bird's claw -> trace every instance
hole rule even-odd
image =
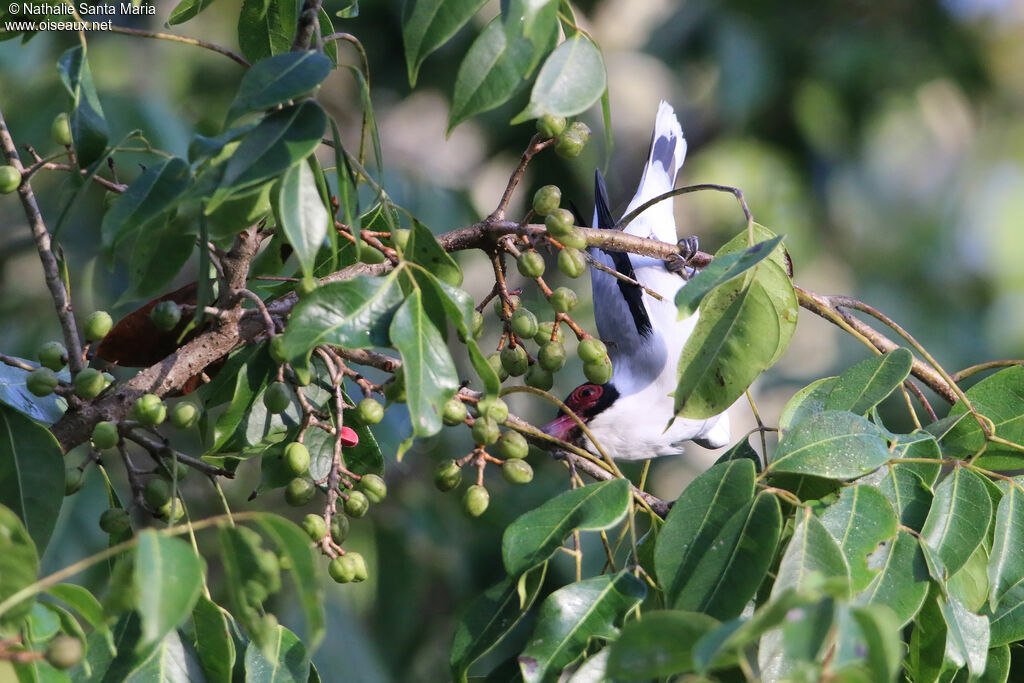
[[[680,256],[687,264],[699,251],[699,244],[698,237],[694,235],[678,241],[677,245],[680,250]]]

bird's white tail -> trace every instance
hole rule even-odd
[[[626,210],[626,214],[648,201],[674,188],[677,174],[685,159],[687,144],[673,108],[666,101],[661,101],[657,114],[649,154],[638,189]],[[625,232],[644,237],[653,237],[662,241],[673,243],[677,241],[673,211],[673,202],[671,198],[662,201],[647,209],[643,214],[626,226]]]

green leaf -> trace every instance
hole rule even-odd
[[[989,612],[991,632],[991,639],[990,646],[999,646],[1017,641],[1024,640],[1024,580],[1009,587],[999,600],[998,608]]]
[[[402,292],[395,282],[396,276],[394,272],[385,277],[359,276],[349,280],[323,285],[298,301],[293,311],[284,335],[284,353],[290,359],[297,359],[307,354],[317,345],[326,344],[357,348],[389,345],[391,341],[388,332],[396,309],[402,302]]]
[[[943,616],[938,603],[939,592],[937,588],[933,588],[914,624],[911,635],[909,651],[904,664],[910,680],[919,681],[937,681],[944,668],[947,668],[946,654],[947,631]]]
[[[38,397],[28,391],[26,383],[29,372],[20,368],[0,363],[0,402],[31,418],[36,421],[51,425],[62,417],[66,408],[66,401],[55,394],[44,397]],[[39,367],[37,363],[25,361],[31,365]],[[70,379],[68,374],[64,379]]]
[[[191,647],[186,647],[177,631],[169,631],[161,641],[154,646],[144,650],[136,650],[132,656],[122,658],[120,653],[137,643],[137,638],[130,642],[122,642],[119,656],[110,670],[106,671],[103,680],[117,680],[126,683],[150,683],[156,681],[190,681],[202,679],[202,671],[194,651]]]
[[[989,601],[993,610],[1010,588],[1024,580],[1024,493],[1019,484],[1013,483],[1008,489],[999,503],[996,515],[992,549],[988,567],[988,575],[990,587]]]
[[[865,662],[872,679],[876,681],[892,681],[897,679],[903,657],[903,647],[898,635],[901,626],[896,616],[885,605],[873,605],[868,607],[854,607],[850,611],[867,648]]]
[[[193,18],[208,7],[213,4],[214,0],[183,0],[174,7],[169,16],[168,21],[168,25],[175,25],[183,23]]]
[[[422,63],[427,57],[450,39],[485,4],[486,0],[418,0],[407,4],[402,26],[403,39],[410,86],[415,86],[419,69]]]
[[[553,49],[559,35],[558,26],[559,0],[509,0],[502,3],[501,17],[504,33],[504,38],[510,57],[514,62],[520,75],[524,78],[529,77],[545,55]],[[571,32],[567,28],[566,36]]]
[[[502,640],[524,617],[538,596],[543,585],[548,565],[544,563],[527,572],[519,578],[510,577],[482,592],[464,611],[457,624],[450,655],[450,663],[453,679],[465,683],[469,667],[499,644]]]
[[[214,442],[207,454],[215,453],[224,448],[251,411],[254,403],[276,371],[265,349],[254,349],[255,355],[235,355],[232,360],[243,360],[239,366],[229,360],[231,374],[224,375],[226,379],[234,376],[234,385],[228,408],[218,415],[213,431]],[[215,405],[220,402],[213,400],[215,392],[211,387],[209,405]]]
[[[50,595],[64,603],[75,611],[81,620],[83,620],[99,634],[106,638],[108,647],[111,652],[115,651],[113,640],[101,605],[91,592],[84,588],[74,584],[62,583],[48,588],[46,592]]]
[[[896,465],[889,468],[878,484],[879,489],[889,500],[896,511],[900,524],[916,531],[920,531],[923,527],[932,504],[933,495],[931,490],[916,472],[902,465]]]
[[[484,29],[468,50],[457,72],[448,123],[448,133],[460,123],[477,114],[491,110],[507,102],[525,83],[517,57],[509,46],[500,16],[495,17]]]
[[[5,601],[19,591],[35,582],[39,571],[39,559],[35,545],[22,522],[12,509],[0,504],[0,602]],[[0,625],[7,627],[17,627],[33,606],[34,600],[29,599],[15,604],[0,615]]]
[[[1024,366],[1013,366],[1000,371],[982,380],[967,391],[966,395],[976,410],[991,419],[995,427],[995,435],[1017,444],[1024,444]],[[948,457],[966,458],[979,451],[985,444],[985,438],[978,421],[969,416],[956,424],[941,440],[944,452]],[[989,467],[984,460],[994,460],[996,456],[1009,457],[1010,468],[1020,468],[1024,460],[1020,451],[1000,444],[988,443],[984,454],[977,462],[978,466]],[[968,408],[959,400],[950,411],[951,416],[966,413]]]
[[[298,98],[319,86],[332,69],[331,60],[319,52],[310,50],[284,53],[269,57],[253,65],[243,76],[236,96],[230,107],[227,119],[229,124],[244,114],[265,110]]]
[[[563,669],[582,655],[592,638],[613,639],[618,633],[618,626],[627,614],[642,601],[646,593],[645,584],[630,573],[624,571],[614,575],[604,575],[571,584],[554,592],[542,603],[529,644],[518,658],[523,679],[528,683],[556,678]]]
[[[795,394],[784,407],[779,419],[779,429],[784,434],[801,422],[825,410],[825,404],[829,395],[836,384],[838,377],[827,377],[815,381],[803,388]]]
[[[738,617],[762,583],[772,561],[782,528],[782,516],[778,501],[771,493],[760,494],[733,514],[715,537],[706,551],[699,559],[691,574],[680,588],[672,606],[677,609],[701,612],[722,620]]]
[[[594,531],[607,529],[619,523],[628,512],[630,501],[629,482],[623,478],[592,484],[564,492],[540,506],[522,515],[509,525],[503,534],[502,547],[503,562],[508,575],[515,577],[544,562],[555,552],[569,534],[575,530]]]
[[[231,614],[255,644],[268,656],[272,654],[278,634],[275,629],[276,620],[265,619],[261,609],[262,596],[280,590],[280,574],[267,570],[270,551],[262,548],[262,540],[258,533],[245,527],[220,526],[218,533],[221,559],[224,571],[224,585],[228,599],[228,607]],[[255,586],[257,595],[253,595],[251,586]]]
[[[665,593],[667,605],[674,605],[680,590],[690,578],[696,566],[715,541],[724,526],[735,513],[749,503],[754,497],[755,468],[752,461],[743,459],[730,461],[716,465],[696,478],[682,493],[671,509],[658,535],[654,556],[655,570],[659,583]]]
[[[220,607],[204,596],[200,596],[193,610],[192,617],[195,645],[206,680],[212,683],[230,683],[232,679],[232,672],[236,658],[236,651],[230,628],[229,615]]]
[[[316,257],[327,236],[330,219],[330,215],[322,200],[316,184],[313,172],[308,163],[298,163],[290,168],[285,174],[281,182],[277,197],[278,222],[295,252],[306,278],[312,278]]]
[[[395,313],[390,326],[390,335],[392,343],[401,354],[406,392],[406,401],[413,427],[413,433],[418,436],[430,436],[439,432],[442,426],[441,415],[445,403],[453,397],[458,388],[458,376],[450,353],[439,331],[427,316],[423,306],[422,293],[418,288],[408,296]]]
[[[247,683],[307,683],[310,675],[310,665],[309,656],[301,640],[293,633],[285,627],[278,625],[272,634],[268,649],[262,649],[254,642],[250,643],[245,652],[245,679]]]
[[[140,227],[129,262],[129,286],[119,299],[119,303],[139,299],[149,299],[165,291],[182,269],[192,254],[196,244],[196,233],[193,219],[178,216],[165,223],[158,221],[148,221]]]
[[[858,415],[865,415],[900,386],[910,373],[913,361],[913,355],[908,349],[900,348],[887,353],[870,358],[848,369],[840,375],[825,404],[825,410],[847,410]]]
[[[704,297],[715,288],[746,272],[771,254],[784,238],[780,235],[768,240],[756,244],[743,251],[718,255],[682,288],[677,293],[675,299],[679,321],[693,314]]]
[[[297,28],[298,8],[295,0],[243,0],[237,26],[238,43],[244,56],[253,64],[271,56],[290,52]]]
[[[64,459],[60,446],[50,431],[8,406],[0,404],[0,505],[6,506],[21,519],[39,552],[46,549],[64,499]]]
[[[939,557],[951,575],[961,568],[984,538],[992,515],[992,504],[983,481],[975,474],[963,467],[956,467],[936,488],[932,505],[921,533],[922,539]]]
[[[142,623],[142,636],[136,650],[142,651],[159,642],[190,613],[203,588],[204,580],[204,569],[202,560],[197,556],[196,551],[181,539],[163,536],[150,529],[139,532],[135,555],[135,582],[138,599],[138,610]]]
[[[868,569],[877,570],[870,584],[855,596],[854,603],[861,605],[881,604],[889,607],[904,626],[910,622],[921,608],[928,593],[930,578],[924,556],[916,539],[908,532],[900,530],[895,539],[890,539],[869,559]]]
[[[766,468],[770,471],[810,475],[835,480],[847,480],[854,479],[872,471],[883,465],[892,457],[887,447],[882,430],[864,418],[845,411],[827,411],[818,415],[815,419],[804,421],[795,426],[781,438],[772,459]]]
[[[966,665],[971,673],[976,676],[984,672],[990,638],[989,622],[987,617],[972,614],[956,597],[950,595],[948,601],[938,598],[938,603],[947,627],[946,656],[959,668]]]
[[[69,120],[77,163],[80,168],[87,168],[101,157],[106,147],[109,136],[109,131],[91,75],[84,46],[80,45],[66,50],[58,60],[58,70],[62,80],[72,99],[72,110],[69,116]]]
[[[975,550],[964,565],[955,573],[951,576],[946,586],[946,593],[959,599],[971,612],[980,613],[988,602],[990,590],[987,572],[989,557],[987,541],[983,541]]]
[[[101,226],[103,247],[113,254],[126,238],[138,234],[137,240],[146,238],[141,233],[142,228],[160,218],[166,219],[166,215],[188,187],[191,175],[188,164],[182,159],[176,157],[160,161],[149,167],[130,184],[127,189],[112,205],[104,216]]]
[[[1009,647],[1005,645],[997,647],[991,648],[988,653],[985,671],[979,679],[980,683],[1005,683],[1008,681],[1011,664],[1011,656]]]
[[[926,458],[936,460],[934,464],[911,462],[895,464],[899,469],[911,471],[918,475],[927,487],[934,485],[942,469],[941,459],[942,455],[938,442],[934,436],[924,430],[920,430],[908,435],[897,435],[894,443],[893,454],[899,458],[912,459]]]
[[[461,286],[463,279],[463,274],[455,260],[443,249],[429,229],[417,220],[413,220],[413,224],[407,245],[402,256],[406,259],[422,266],[441,281],[454,287]]]
[[[581,32],[568,38],[549,55],[540,70],[531,92],[530,101],[526,109],[515,117],[511,123],[515,124],[547,115],[562,116],[573,116],[586,110],[599,100],[606,87],[607,77],[601,52],[593,42]]]
[[[717,620],[700,613],[677,611],[655,611],[644,613],[642,620],[629,622],[611,645],[606,674],[611,678],[633,680],[664,677],[691,671],[695,667],[690,646],[718,625]]]
[[[219,187],[204,210],[209,215],[230,196],[238,190],[253,186],[278,176],[310,155],[320,143],[326,127],[327,117],[315,101],[307,99],[298,104],[275,111],[267,115],[253,130],[248,133],[226,163]]]
[[[891,504],[877,488],[867,485],[858,485],[843,489],[837,502],[828,506],[820,516],[821,523],[839,544],[850,569],[851,590],[858,591],[868,586],[877,574],[868,564],[868,556],[876,550],[878,546],[896,535],[897,520]]]

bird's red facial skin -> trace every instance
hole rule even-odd
[[[604,391],[604,386],[593,384],[585,384],[576,388],[566,401],[566,406],[576,414],[582,422],[586,423],[591,416],[591,411],[601,397]],[[547,434],[563,441],[572,441],[572,433],[578,426],[575,420],[568,414],[563,414],[547,424],[541,429]]]

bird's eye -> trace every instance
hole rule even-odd
[[[576,401],[589,401],[600,396],[602,392],[602,388],[598,386],[588,384],[577,388],[572,397]]]

